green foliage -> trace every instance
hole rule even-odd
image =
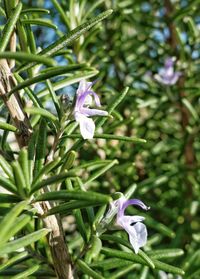
[[[68,247],[75,278],[138,278],[145,279],[162,278],[162,272],[173,274],[173,278],[199,278],[200,243],[199,224],[199,183],[200,179],[199,164],[200,159],[199,128],[200,111],[199,106],[199,18],[198,1],[122,1],[118,0],[110,1],[59,0],[46,1],[0,0],[0,63],[6,60],[10,70],[6,79],[4,75],[0,76],[0,105],[1,109],[0,136],[0,278],[56,278],[57,274],[53,257],[53,228],[48,227],[50,218],[60,218],[63,233],[64,247]],[[115,211],[109,219],[104,218],[111,202],[120,196],[116,192],[123,192],[126,198],[138,197],[152,208],[146,214],[131,206],[127,207],[127,215],[144,215],[148,233],[148,242],[138,254],[134,253],[126,232],[115,226]],[[101,93],[101,102],[108,115],[107,117],[94,117],[96,128],[93,140],[84,140],[74,119],[73,113],[77,83],[84,79],[88,80],[94,77],[98,79],[93,86],[95,92]],[[156,82],[154,77],[162,66],[166,57],[176,57],[176,70],[181,71],[181,76],[176,84],[169,86]],[[28,145],[21,143],[20,137],[24,135],[23,125],[16,125],[16,120],[12,113],[16,106],[9,110],[9,102],[16,98],[24,118],[20,121],[29,124]],[[6,90],[6,97],[2,92],[2,85]]]

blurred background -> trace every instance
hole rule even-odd
[[[134,183],[138,184],[134,198],[139,198],[151,207],[145,222],[149,232],[149,244],[155,249],[168,248],[182,248],[185,252],[184,256],[173,260],[173,264],[182,267],[186,272],[186,278],[200,278],[200,226],[199,203],[200,191],[199,187],[200,179],[200,144],[199,140],[200,130],[200,81],[199,77],[200,67],[200,0],[153,0],[145,1],[141,0],[71,1],[60,0],[59,2],[66,14],[60,14],[54,0],[47,0],[27,1],[23,0],[24,7],[34,6],[49,9],[51,14],[42,16],[57,25],[58,29],[39,26],[31,26],[36,38],[36,49],[45,47],[55,40],[91,17],[109,8],[114,10],[113,14],[99,25],[95,26],[91,32],[78,40],[60,56],[56,58],[60,65],[73,62],[86,63],[100,72],[89,80],[97,80],[94,88],[101,98],[103,106],[107,105],[116,94],[120,95],[125,86],[130,86],[129,92],[125,100],[113,114],[114,118],[109,120],[109,124],[104,129],[105,133],[143,138],[148,143],[137,145],[131,143],[112,140],[107,141],[100,139],[87,143],[79,153],[79,159],[86,161],[93,159],[117,159],[119,163],[92,184],[91,189],[97,189],[103,193],[123,192]],[[174,71],[182,73],[174,84],[166,84],[156,78],[162,73],[167,58],[172,58]],[[72,99],[78,84],[76,83],[56,92],[67,95]],[[177,278],[161,272],[144,278]],[[41,86],[35,89],[41,92]],[[132,208],[129,212],[135,212]]]

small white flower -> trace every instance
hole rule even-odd
[[[95,128],[95,124],[94,121],[88,116],[97,116],[95,115],[103,116],[107,116],[108,112],[102,110],[96,109],[90,109],[89,107],[92,103],[92,97],[93,95],[96,106],[100,107],[101,106],[100,101],[98,96],[91,88],[93,84],[92,82],[86,82],[86,80],[82,80],[81,82],[80,80],[79,86],[76,93],[76,101],[74,111],[74,116],[75,120],[79,123],[80,129],[81,134],[84,139],[92,139],[94,135]]]

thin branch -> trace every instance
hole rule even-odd
[[[16,82],[11,72],[7,62],[5,59],[1,59],[0,62],[0,95],[9,111],[11,117],[18,130],[17,134],[16,132],[16,137],[20,148],[27,145],[32,132],[31,126],[29,122],[28,116],[26,114],[23,110],[23,107],[21,99],[19,93],[17,92],[14,94],[9,98],[8,99],[7,93],[15,86]]]
[[[194,165],[196,160],[195,155],[194,147],[193,146],[194,142],[194,138],[193,135],[189,136],[186,135],[187,131],[186,129],[189,123],[190,119],[190,114],[187,108],[183,105],[181,100],[185,97],[186,97],[186,92],[184,91],[185,77],[183,74],[179,79],[177,85],[179,89],[179,105],[180,109],[181,121],[182,130],[184,135],[187,136],[187,140],[185,144],[184,152],[185,162],[187,169],[189,169]],[[168,39],[168,42],[172,49],[178,58],[178,48],[177,50],[178,43],[177,36],[175,31],[175,27],[174,23],[170,20],[170,18],[174,11],[174,8],[170,0],[165,0],[166,16],[167,21],[170,32],[170,35]],[[188,180],[188,196],[192,197],[192,192],[193,192],[191,183]]]

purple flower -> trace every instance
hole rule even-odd
[[[115,201],[111,203],[111,205],[110,209],[107,214],[106,218],[110,218],[107,216],[111,216],[113,211],[114,212],[115,212],[117,208],[117,218],[116,223],[121,227],[127,232],[129,236],[129,240],[136,254],[138,253],[140,247],[142,247],[146,244],[147,240],[147,233],[146,226],[142,223],[141,222],[145,219],[144,217],[135,215],[136,216],[131,216],[125,215],[125,209],[130,205],[135,205],[140,207],[144,210],[148,210],[149,208],[141,201],[137,199],[133,199],[127,200],[123,195],[122,197]]]
[[[178,80],[182,72],[174,71],[174,62],[173,58],[168,58],[165,60],[164,67],[165,68],[161,68],[158,73],[158,74],[155,75],[155,79],[159,82],[165,85],[174,85]]]
[[[94,135],[95,127],[95,125],[94,121],[88,116],[94,116],[98,115],[103,116],[107,116],[108,112],[102,110],[94,109],[90,109],[89,107],[92,103],[92,95],[94,98],[94,100],[97,107],[101,107],[100,101],[98,96],[91,88],[93,84],[92,82],[86,82],[86,80],[81,80],[79,84],[79,86],[76,93],[76,101],[74,111],[74,116],[75,120],[79,123],[80,129],[81,134],[84,139],[92,139]]]

